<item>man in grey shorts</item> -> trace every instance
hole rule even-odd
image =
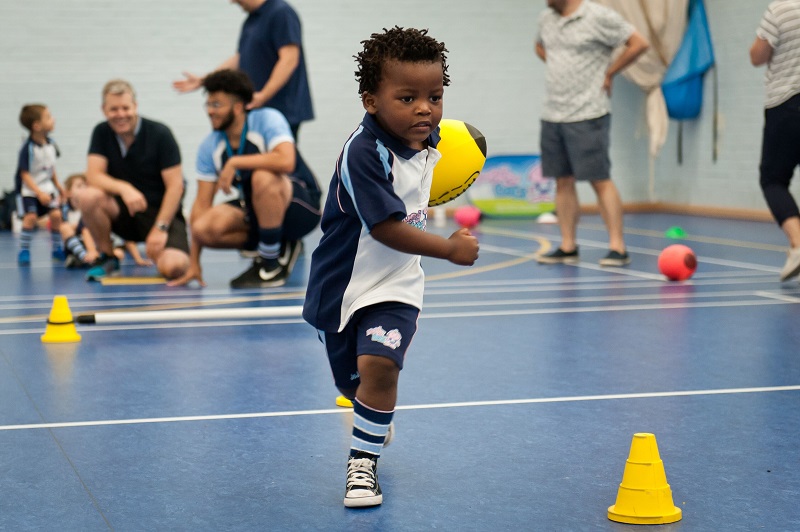
[[[623,214],[621,201],[617,188],[610,179],[609,140],[610,120],[610,95],[613,77],[632,62],[649,47],[647,40],[615,11],[587,0],[547,0],[548,8],[541,13],[538,20],[538,35],[535,45],[536,55],[546,63],[546,92],[541,125],[541,155],[544,175],[556,177],[556,208],[562,241],[556,250],[537,259],[541,263],[577,263],[579,259],[576,232],[580,211],[575,181],[589,181],[597,196],[600,212],[609,233],[609,253],[599,261],[601,266],[623,266],[630,263],[623,236]],[[623,52],[611,63],[612,52],[619,46],[624,46]]]

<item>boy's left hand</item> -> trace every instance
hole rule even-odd
[[[479,245],[477,238],[471,234],[467,228],[462,228],[452,234],[448,239],[451,245],[450,253],[448,253],[447,259],[457,265],[471,266],[478,259]]]

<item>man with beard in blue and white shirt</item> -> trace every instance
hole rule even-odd
[[[315,181],[308,182],[290,175],[295,166],[294,138],[285,117],[276,109],[266,108],[246,111],[253,96],[253,86],[246,74],[235,70],[219,70],[205,77],[202,84],[207,94],[206,107],[213,130],[201,144],[197,156],[198,188],[190,219],[192,243],[190,251],[190,265],[185,275],[173,281],[170,285],[183,285],[195,279],[204,286],[199,256],[203,247],[258,251],[251,267],[230,282],[232,288],[268,288],[285,285],[302,247],[302,238],[318,225],[320,218],[319,204],[320,192]],[[214,196],[220,190],[228,195],[235,190],[238,199],[213,205]]]

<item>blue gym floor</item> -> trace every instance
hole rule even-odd
[[[315,232],[286,287],[267,291],[231,291],[226,283],[249,264],[234,251],[203,253],[207,288],[169,288],[163,285],[104,286],[84,282],[82,273],[50,262],[48,234],[35,235],[31,267],[17,267],[15,235],[0,232],[0,530],[134,530],[515,531],[640,530],[607,520],[607,507],[614,505],[634,433],[654,433],[675,503],[684,513],[681,522],[656,527],[665,531],[800,531],[800,284],[777,281],[785,256],[785,239],[775,224],[680,216],[626,215],[626,240],[634,262],[627,268],[600,268],[596,261],[605,254],[606,233],[597,215],[583,217],[579,230],[582,263],[576,265],[538,266],[532,254],[558,243],[558,227],[527,220],[485,220],[477,230],[482,245],[479,263],[468,269],[425,258],[428,277],[425,308],[401,378],[395,440],[378,463],[385,504],[373,509],[349,510],[342,503],[352,413],[335,405],[336,391],[316,332],[298,317],[159,323],[77,325],[81,342],[51,345],[40,341],[55,295],[66,295],[72,315],[117,310],[228,308],[301,304]],[[669,226],[681,226],[700,261],[696,275],[687,282],[666,282],[656,269],[659,251],[676,241],[663,237]],[[153,276],[154,270],[128,265],[123,265],[124,276]],[[456,229],[450,220],[447,227],[428,229],[446,235]]]

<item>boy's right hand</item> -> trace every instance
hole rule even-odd
[[[41,204],[49,207],[52,201],[53,201],[53,197],[48,193],[42,191],[38,191],[36,195],[37,199],[39,202]]]
[[[478,258],[479,246],[477,238],[471,234],[469,230],[465,228],[461,228],[452,234],[448,239],[451,244],[451,250],[446,259],[455,264],[466,266],[471,266]]]

